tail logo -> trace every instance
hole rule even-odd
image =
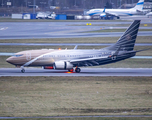
[[[132,39],[131,35],[129,34],[127,35],[126,36],[126,40],[128,40],[128,41]]]
[[[137,3],[137,5],[143,5],[145,3],[143,2],[139,2],[141,3]]]

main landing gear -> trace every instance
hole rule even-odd
[[[76,73],[80,73],[81,69],[77,67],[76,66],[75,71]]]
[[[80,73],[81,69],[77,67],[76,66],[75,71],[76,73]],[[73,72],[73,69],[70,69],[67,71],[72,72]]]

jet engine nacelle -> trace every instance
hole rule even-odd
[[[100,17],[106,17],[106,15],[107,14],[104,13],[100,14]]]
[[[73,69],[73,66],[70,62],[58,61],[53,64],[53,68],[59,70],[66,70]]]

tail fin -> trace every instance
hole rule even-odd
[[[140,20],[135,20],[125,32],[114,45],[107,47],[108,50],[115,50],[115,51],[119,48],[120,48],[121,45],[121,50],[126,51],[132,51],[134,48],[134,46],[138,32],[138,31],[140,24]]]
[[[136,9],[138,11],[142,11],[143,9],[144,0],[139,0],[139,1],[133,9]]]

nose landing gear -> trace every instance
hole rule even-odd
[[[75,71],[76,73],[80,73],[81,69],[77,67],[76,66]],[[67,71],[72,72],[73,72],[73,69],[70,69]]]
[[[21,72],[24,73],[25,73],[25,70],[23,66],[21,66]]]

